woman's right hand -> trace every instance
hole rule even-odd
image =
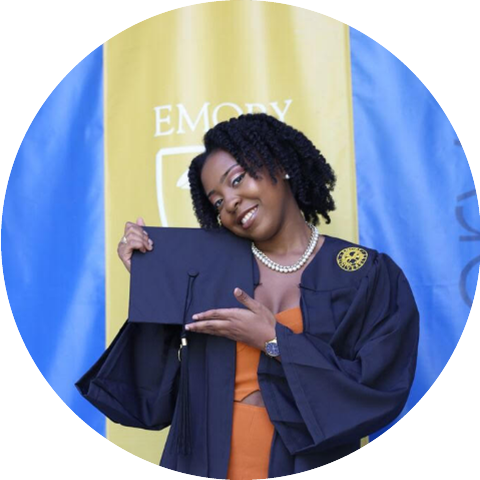
[[[121,260],[129,272],[131,268],[131,258],[134,250],[139,250],[144,253],[153,249],[153,241],[148,236],[147,232],[142,228],[145,224],[143,218],[139,217],[136,222],[137,223],[127,222],[125,226],[124,235],[120,241],[117,248],[117,252]]]

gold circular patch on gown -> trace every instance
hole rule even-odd
[[[357,270],[361,268],[365,263],[368,257],[367,251],[361,248],[357,247],[349,247],[340,251],[337,257],[337,263],[343,270],[352,272]]]

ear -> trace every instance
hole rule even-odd
[[[277,179],[285,180],[289,180],[290,178],[290,177],[283,167],[279,167],[277,175]]]

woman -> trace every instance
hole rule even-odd
[[[322,155],[302,133],[266,114],[249,114],[218,124],[205,135],[205,152],[192,161],[189,172],[192,200],[197,219],[203,229],[225,229],[251,242],[260,280],[254,291],[254,299],[237,288],[234,293],[244,309],[218,309],[196,313],[194,322],[186,327],[190,332],[225,337],[236,342],[235,388],[230,453],[226,478],[241,480],[287,475],[311,469],[337,459],[359,448],[360,438],[386,425],[400,413],[406,401],[415,369],[418,334],[418,313],[408,284],[400,269],[386,256],[335,238],[319,235],[315,227],[321,215],[328,224],[334,204],[331,194],[335,184],[334,173]],[[153,245],[140,218],[136,224],[128,223],[118,247],[119,256],[129,271],[133,250],[152,251]]]

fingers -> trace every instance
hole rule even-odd
[[[124,235],[121,242],[128,247],[126,247],[129,251],[137,249],[143,252],[150,251],[153,249],[153,241],[149,237],[147,232],[138,224],[130,222],[127,222],[125,226]],[[143,219],[139,218],[137,221],[137,223],[140,219],[143,223]]]
[[[257,312],[264,306],[255,300],[242,290],[238,287],[234,289],[234,294],[237,300],[246,307],[250,310],[254,312]]]
[[[144,254],[147,250],[151,250],[151,249],[150,245],[147,246],[144,239],[132,234],[128,234],[130,235],[125,236],[126,240],[126,242],[121,242],[125,245],[125,249],[131,251],[135,250],[139,250],[143,252]]]
[[[117,251],[118,255],[128,271],[130,271],[131,263],[131,258],[134,250],[138,250],[144,253],[153,250],[153,241],[149,238],[148,234],[144,229],[145,223],[143,218],[139,217],[136,223],[128,222],[125,224],[124,235],[118,244]]]
[[[232,308],[228,309],[223,309],[213,310],[194,315],[193,318],[198,320],[186,325],[185,329],[190,332],[206,334],[224,337],[236,341],[244,342],[259,349],[263,347],[263,343],[258,345],[258,339],[259,335],[252,330],[254,330],[245,318],[244,314],[252,316],[252,313],[245,309],[239,309]],[[228,318],[224,318],[228,314]]]
[[[186,330],[199,333],[221,336],[235,340],[237,340],[238,333],[238,322],[233,321],[240,318],[245,311],[244,309],[229,308],[227,309],[217,309],[208,311],[193,315],[194,322],[186,325]]]
[[[218,309],[210,310],[196,314],[192,316],[193,320],[199,321],[200,320],[229,320],[236,316],[241,315],[241,309],[231,308],[226,308],[224,309]]]
[[[229,321],[223,320],[206,320],[204,321],[198,321],[186,325],[185,329],[192,332],[208,334],[213,335],[222,336],[230,338],[231,334],[231,326]]]

